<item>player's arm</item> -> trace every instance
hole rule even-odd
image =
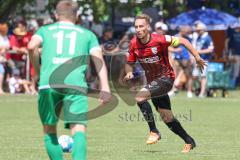
[[[176,52],[174,53],[178,52],[176,53],[182,52],[182,48],[178,47],[173,47],[169,46],[168,49],[169,52]]]
[[[100,50],[96,50],[92,52],[91,53],[92,59],[96,69],[98,73],[99,78],[100,80],[101,90],[106,90],[104,91],[110,92],[109,84],[106,82],[108,82],[107,69],[104,61],[103,58],[101,50],[99,49]]]
[[[134,77],[133,72],[133,68],[136,61],[136,59],[133,48],[131,42],[129,45],[128,55],[127,53],[128,57],[127,55],[127,63],[125,65],[125,72],[126,74],[124,78],[123,79],[124,83],[125,82],[133,78]]]
[[[33,36],[30,41],[28,45],[28,48],[30,60],[34,68],[36,76],[38,77],[40,72],[40,71],[39,58],[40,60],[38,49],[41,45],[42,42],[41,38],[40,38],[37,36]]]
[[[200,56],[198,52],[186,38],[178,37],[174,37],[173,35],[172,40],[171,46],[175,46],[174,47],[179,45],[180,44],[184,45],[189,51],[193,56],[195,59],[197,64],[201,71],[203,70],[205,65],[206,65],[206,63]]]
[[[125,82],[128,80],[132,79],[134,77],[133,72],[133,68],[134,64],[132,63],[126,63],[125,66],[125,72],[126,74],[123,80]]]
[[[105,63],[103,59],[103,55],[101,49],[99,48],[100,49],[95,49],[90,53],[92,57],[92,59],[99,77],[101,90],[100,95],[100,96],[99,100],[102,104],[107,102],[110,101],[111,96],[110,93],[110,89],[108,81],[107,70]]]

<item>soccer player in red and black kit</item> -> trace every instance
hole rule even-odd
[[[172,131],[183,139],[185,143],[182,153],[187,153],[196,146],[194,139],[185,131],[178,120],[174,118],[173,114],[171,110],[171,106],[170,99],[167,93],[171,90],[175,77],[174,72],[169,62],[168,55],[168,47],[171,46],[175,47],[179,45],[179,44],[183,44],[190,52],[194,56],[200,70],[204,70],[203,69],[205,65],[205,61],[201,59],[197,51],[193,47],[188,40],[183,38],[166,35],[161,35],[150,33],[150,18],[147,14],[143,14],[136,17],[135,21],[135,25],[136,35],[131,41],[129,47],[129,51],[128,62],[125,67],[127,75],[123,78],[125,82],[134,78],[133,71],[133,66],[137,60],[141,65],[145,73],[147,80],[147,84],[137,93],[135,98],[140,109],[142,113],[148,124],[150,130],[150,134],[146,143],[149,144],[153,144],[157,142],[160,138],[160,133],[156,127],[151,107],[147,100],[151,99],[156,109],[159,113],[164,122],[169,128]]]

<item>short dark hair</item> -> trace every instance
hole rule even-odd
[[[57,15],[61,18],[59,19],[64,18],[69,19],[75,21],[76,21],[77,16],[78,6],[77,2],[74,2],[70,0],[63,0],[59,1],[56,7],[56,11]]]
[[[145,19],[148,24],[152,23],[151,22],[151,19],[149,15],[145,14],[141,14],[137,16],[136,15],[135,21],[138,19]]]

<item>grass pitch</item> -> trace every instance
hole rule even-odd
[[[144,143],[148,133],[147,125],[142,119],[141,115],[137,107],[127,105],[120,99],[119,104],[115,110],[104,116],[90,121],[88,129],[88,160],[167,160],[240,160],[240,128],[239,126],[240,122],[239,118],[240,112],[240,91],[230,92],[230,98],[207,98],[199,99],[197,98],[187,99],[184,92],[172,98],[172,107],[175,115],[182,123],[184,127],[195,139],[198,147],[188,154],[183,154],[180,152],[184,144],[182,140],[171,132],[162,122],[155,111],[156,117],[157,125],[161,132],[162,138],[157,144],[148,146]],[[0,155],[0,160],[11,160],[15,159],[24,160],[47,160],[48,158],[45,152],[43,142],[43,136],[40,122],[37,111],[37,97],[24,95],[5,95],[0,97],[0,142],[1,146]],[[60,134],[66,134],[69,132],[63,129],[63,125],[61,121],[58,126]],[[68,153],[64,155],[67,160],[71,160],[71,154]],[[98,100],[90,100],[90,106],[96,104]]]

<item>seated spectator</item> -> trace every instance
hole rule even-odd
[[[200,22],[198,22],[197,24],[196,22],[195,28],[196,36],[194,36],[192,41],[193,45],[197,50],[203,60],[204,59],[207,63],[211,58],[212,54],[214,50],[214,46],[213,43],[211,36],[208,34],[206,25],[204,23]],[[207,67],[206,65],[202,73],[200,73],[199,69],[195,63],[193,70],[193,79],[196,80],[197,80],[199,76],[201,77],[200,82],[200,92],[198,96],[200,97],[204,97],[206,93],[207,79]]]
[[[9,41],[10,39],[10,46],[11,50],[10,54],[8,58],[12,60],[12,69],[16,68],[20,69],[20,71],[21,77],[25,77],[24,76],[26,61],[26,57],[28,52],[27,47],[27,45],[31,38],[31,35],[28,31],[27,33],[26,24],[24,23],[20,23],[20,21],[17,25],[17,26],[13,31],[14,34],[10,36]]]
[[[18,69],[14,69],[12,73],[12,77],[10,79],[8,84],[10,93],[13,94],[23,93],[30,94],[36,94],[36,92],[34,88],[31,86],[33,86],[30,81],[25,80],[20,77],[20,71]]]
[[[113,41],[113,29],[110,27],[108,27],[104,29],[102,37],[100,37],[100,44],[103,44],[110,41]]]

